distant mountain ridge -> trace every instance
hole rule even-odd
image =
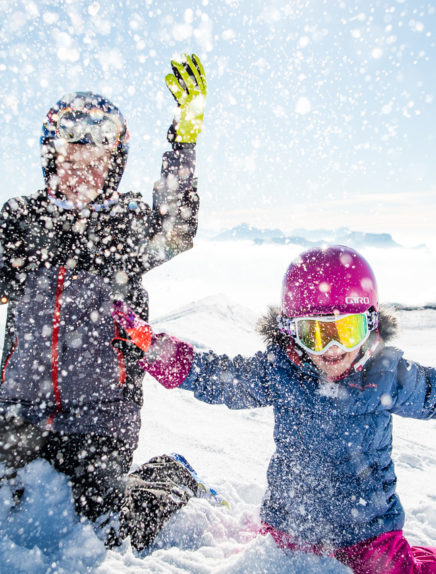
[[[304,248],[309,248],[325,243],[342,244],[357,248],[369,247],[386,248],[400,248],[404,246],[395,241],[389,233],[373,233],[354,231],[344,227],[334,230],[319,229],[317,230],[308,230],[301,228],[292,231],[291,235],[287,235],[279,229],[260,229],[243,222],[242,224],[220,233],[212,239],[219,241],[238,240],[251,240],[258,244],[267,243],[290,244],[300,245]],[[414,248],[422,248],[426,245],[420,245]]]

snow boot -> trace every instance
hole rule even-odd
[[[207,485],[205,481],[201,479],[193,468],[188,462],[185,457],[180,454],[176,453],[172,453],[170,456],[175,460],[179,462],[184,465],[191,474],[197,485],[197,490],[195,496],[199,498],[204,498],[208,500],[213,504],[219,506],[224,506],[229,508],[229,503],[213,488]]]

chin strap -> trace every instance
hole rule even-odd
[[[286,353],[291,362],[300,367],[303,365],[303,360],[304,352],[295,342],[291,337],[290,341],[286,349]]]
[[[354,371],[358,372],[362,371],[363,367],[367,362],[374,354],[381,341],[378,329],[374,333],[375,337],[371,337],[368,342],[365,349],[362,349],[363,353],[360,359],[357,360],[353,365]]]

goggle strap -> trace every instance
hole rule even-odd
[[[371,331],[377,329],[378,325],[379,314],[378,313],[374,308],[372,308],[366,312],[368,326],[368,330]]]
[[[278,315],[276,320],[280,330],[285,334],[293,338],[297,337],[296,336],[296,327],[295,322],[293,319],[281,314]]]

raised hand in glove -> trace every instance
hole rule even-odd
[[[155,334],[149,325],[138,316],[122,301],[115,301],[112,306],[112,315],[114,319],[128,334],[130,340],[116,339],[112,342],[113,346],[118,347],[117,342],[122,341],[135,345],[144,351],[143,356],[137,363],[143,370],[148,372],[161,384],[167,388],[173,388],[181,385],[189,373],[192,365],[194,352],[191,345],[164,333]]]
[[[178,104],[178,109],[174,119],[174,122],[168,133],[168,139],[177,143],[196,143],[197,138],[202,128],[207,91],[207,84],[204,69],[199,58],[194,54],[191,56],[185,54],[182,62],[171,61],[173,74],[168,74],[165,78],[165,82]]]

